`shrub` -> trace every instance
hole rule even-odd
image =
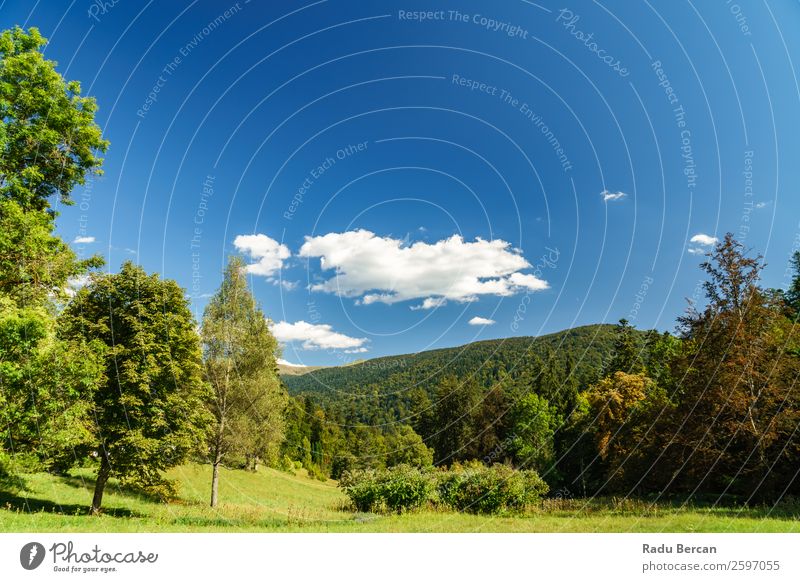
[[[474,464],[463,467],[457,466],[449,471],[438,473],[438,497],[440,503],[456,510],[477,513],[496,513],[507,510],[521,510],[537,502],[549,489],[547,485],[536,472],[531,470],[517,471],[505,465],[494,465],[490,467]]]
[[[418,508],[431,501],[435,492],[435,484],[431,473],[406,465],[398,465],[389,469],[377,470],[360,470],[344,472],[340,481],[340,485],[358,510],[365,512],[400,512]]]
[[[277,469],[289,473],[294,473],[295,467],[295,462],[287,455],[285,454],[278,460]]]
[[[478,513],[496,513],[508,510],[522,510],[536,503],[548,490],[548,486],[534,470],[518,471],[504,465],[484,466],[478,462],[464,466],[455,466],[449,470],[436,471],[423,470],[406,465],[401,465],[381,470],[359,470],[344,472],[339,483],[358,511],[369,512],[400,512],[415,509],[430,503],[457,510]]]
[[[334,456],[331,467],[331,479],[339,479],[347,472],[353,471],[356,465],[357,460],[355,456],[349,453]]]

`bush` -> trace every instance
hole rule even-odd
[[[348,453],[333,456],[331,467],[331,478],[338,480],[347,472],[351,472],[355,469],[357,461],[356,457]]]
[[[316,464],[310,463],[306,468],[309,477],[323,482],[327,481],[328,477],[326,473]]]
[[[495,465],[488,467],[478,464],[461,467],[455,467],[449,471],[438,474],[438,497],[440,503],[456,510],[477,513],[496,513],[508,510],[522,510],[536,503],[549,490],[548,486],[534,470],[517,471],[505,465]]]
[[[406,465],[399,465],[385,470],[361,470],[344,472],[340,480],[340,485],[358,511],[367,512],[400,512],[414,509],[430,504],[473,513],[496,513],[509,510],[522,510],[536,503],[548,490],[548,486],[534,470],[518,471],[504,465],[484,466],[478,462],[464,466],[457,466],[445,471],[423,470]]]
[[[281,471],[294,474],[295,468],[295,463],[288,455],[284,454],[278,461],[276,468]]]
[[[435,492],[435,484],[431,473],[406,465],[398,465],[389,469],[377,470],[360,470],[344,472],[340,481],[340,485],[358,510],[364,512],[401,512],[421,507],[431,501]]]

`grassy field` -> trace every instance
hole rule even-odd
[[[74,471],[70,477],[35,474],[25,476],[27,491],[13,495],[0,492],[0,532],[44,531],[103,532],[553,532],[800,532],[800,512],[797,505],[771,510],[764,508],[704,508],[649,504],[631,500],[596,500],[589,503],[579,500],[546,500],[540,508],[526,515],[497,517],[426,511],[386,516],[354,513],[348,509],[346,498],[332,482],[324,483],[310,479],[302,474],[292,475],[269,469],[261,469],[257,473],[223,470],[220,485],[220,506],[214,510],[208,506],[210,466],[189,465],[172,470],[170,477],[180,481],[180,499],[168,504],[158,503],[121,489],[114,481],[110,481],[104,500],[105,515],[92,518],[85,513],[93,487],[91,470]]]

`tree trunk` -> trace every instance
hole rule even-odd
[[[216,507],[218,499],[218,492],[219,470],[220,461],[215,461],[213,464],[210,506],[212,507]]]
[[[96,480],[92,504],[90,510],[90,515],[99,515],[101,508],[104,489],[111,473],[111,468],[107,453],[105,451],[101,451],[101,462]]]

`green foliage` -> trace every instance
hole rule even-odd
[[[417,434],[410,425],[400,425],[386,437],[386,445],[387,451],[385,459],[386,466],[391,467],[397,465],[407,465],[419,468],[431,467],[433,463],[433,450],[426,446],[421,436]]]
[[[512,429],[511,446],[518,465],[534,469],[543,472],[551,468],[554,458],[554,439],[555,431],[561,423],[556,409],[549,404],[547,400],[535,393],[529,393],[520,398],[515,404],[512,414],[514,424]]]
[[[78,260],[73,250],[58,237],[52,234],[55,227],[53,215],[42,211],[25,211],[20,204],[12,200],[0,198],[0,294],[10,297],[19,305],[45,304],[51,298],[65,300],[68,280],[83,275],[90,269],[102,265],[102,258],[94,257],[84,260]]]
[[[456,510],[474,513],[498,513],[510,510],[522,510],[535,504],[549,491],[549,487],[534,470],[515,470],[506,465],[498,464],[487,467],[479,463],[473,463],[463,466],[455,466],[451,470],[437,474],[439,503]]]
[[[0,198],[13,200],[26,210],[43,211],[49,207],[49,198],[57,194],[64,205],[71,203],[70,194],[74,187],[84,184],[87,174],[98,173],[102,160],[96,153],[105,151],[109,143],[102,139],[101,131],[94,120],[97,107],[94,99],[81,96],[80,84],[76,81],[67,82],[55,69],[56,63],[45,59],[41,50],[47,42],[35,27],[26,31],[19,27],[0,33],[0,117],[3,121],[0,137]]]
[[[71,465],[77,456],[84,455],[92,441],[90,406],[91,399],[98,386],[102,371],[101,345],[57,338],[54,319],[44,307],[19,308],[10,298],[0,295],[0,409],[1,413],[0,437],[5,449],[20,455],[25,454],[38,461],[38,467],[59,471]]]
[[[435,490],[435,480],[432,472],[405,465],[398,465],[388,469],[379,470],[369,469],[345,473],[340,481],[340,486],[348,496],[358,511],[367,512],[401,512],[419,508],[431,501]]]
[[[79,291],[62,316],[63,337],[77,341],[84,339],[104,345],[104,378],[91,401],[92,415],[96,422],[93,429],[95,451],[100,460],[99,491],[102,499],[102,480],[114,474],[124,482],[148,489],[163,484],[162,471],[178,464],[202,445],[209,420],[205,407],[209,394],[201,374],[201,350],[193,319],[183,291],[174,281],[162,280],[156,275],[148,275],[139,267],[127,261],[117,274],[93,275],[90,283]]]
[[[367,512],[401,512],[420,508],[428,505],[474,513],[496,513],[523,510],[535,504],[549,489],[546,483],[532,470],[519,471],[505,465],[495,465],[488,467],[476,462],[465,465],[456,464],[449,470],[432,471],[401,465],[381,470],[358,470],[345,473],[339,483],[357,510]]]
[[[249,469],[259,460],[276,465],[279,456],[278,451],[284,436],[284,412],[286,405],[286,396],[278,378],[276,358],[279,346],[269,329],[263,313],[248,289],[244,262],[240,258],[232,257],[226,268],[222,284],[205,309],[201,330],[204,360],[204,376],[214,393],[209,408],[215,420],[210,426],[208,437],[211,461],[218,466],[228,455],[237,455]]]
[[[616,327],[609,325],[590,325],[539,337],[516,337],[476,342],[464,346],[427,351],[413,354],[380,358],[357,364],[322,369],[298,376],[283,376],[283,380],[291,394],[313,394],[321,403],[331,399],[347,398],[358,411],[364,423],[371,420],[369,413],[359,405],[365,400],[364,396],[378,396],[381,409],[408,410],[411,397],[420,393],[407,389],[413,386],[421,389],[432,399],[444,376],[449,375],[459,378],[472,378],[487,391],[504,372],[513,379],[529,371],[528,362],[552,354],[554,369],[565,370],[570,358],[578,363],[574,376],[578,385],[587,385],[597,380],[605,357],[612,349]],[[374,411],[375,407],[372,400],[370,408]]]

